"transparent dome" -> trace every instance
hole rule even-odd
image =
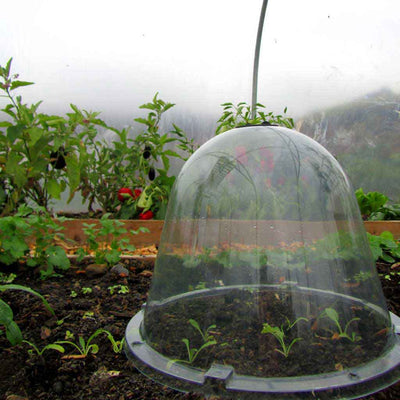
[[[147,304],[129,323],[126,335],[126,352],[140,370],[155,380],[182,391],[194,391],[234,398],[354,398],[382,389],[399,379],[400,350],[397,332],[398,318],[388,311],[352,187],[335,158],[314,140],[293,130],[270,126],[254,126],[234,129],[211,139],[196,151],[183,167],[172,192]]]

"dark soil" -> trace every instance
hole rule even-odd
[[[232,289],[206,296],[182,299],[160,307],[153,311],[148,310],[146,320],[146,333],[152,347],[171,359],[187,360],[187,350],[181,338],[188,338],[191,348],[199,349],[205,341],[198,332],[188,321],[193,318],[203,330],[210,326],[209,334],[216,343],[201,351],[191,365],[208,370],[213,362],[232,366],[237,374],[264,377],[279,377],[323,374],[349,368],[363,364],[379,357],[384,351],[387,343],[386,332],[387,321],[381,316],[356,304],[347,300],[340,302],[333,296],[317,296],[313,293],[303,291],[293,292],[283,289],[275,290],[271,289],[251,290]],[[340,313],[345,312],[349,320],[353,319],[346,332],[351,338],[339,338],[336,325],[328,317],[320,317],[326,308],[333,305]],[[282,327],[285,336],[284,341],[286,346],[293,342],[287,358],[281,352],[285,350],[274,336],[262,331],[266,320],[271,327]],[[299,315],[308,315],[312,318],[300,320],[292,327],[288,323],[294,323]],[[294,307],[298,314],[293,314]]]
[[[107,329],[117,341],[123,338],[126,326],[132,316],[138,312],[146,299],[152,275],[154,260],[127,260],[126,265],[130,272],[126,277],[108,272],[100,276],[89,277],[86,273],[80,273],[81,267],[74,266],[61,277],[41,281],[32,269],[20,268],[14,283],[28,286],[44,295],[55,311],[56,317],[52,316],[45,308],[39,299],[27,293],[18,291],[8,291],[1,294],[1,298],[11,306],[14,312],[14,318],[23,332],[24,339],[36,344],[41,350],[46,344],[65,339],[66,331],[74,334],[76,341],[80,335],[86,340],[98,329]],[[99,351],[84,358],[68,358],[78,352],[71,346],[65,345],[66,352],[61,354],[53,350],[46,351],[42,357],[28,354],[29,347],[26,343],[11,348],[3,333],[0,337],[0,400],[73,399],[91,400],[98,399],[124,400],[129,399],[186,399],[201,400],[202,396],[195,394],[182,394],[157,384],[142,375],[128,362],[124,353],[115,353],[106,335],[102,334],[96,337],[93,342],[99,345]],[[377,264],[389,310],[400,316],[400,276],[395,268],[385,264]],[[371,396],[364,398],[369,400],[400,399],[400,383]],[[122,285],[129,287],[129,294],[110,294],[109,286]],[[0,267],[1,272],[15,272],[15,268]],[[92,288],[91,293],[84,294],[82,288]],[[72,290],[76,293],[76,297],[71,297]]]

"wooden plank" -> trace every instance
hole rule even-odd
[[[131,244],[135,245],[137,247],[154,245],[158,246],[160,241],[161,234],[163,226],[163,221],[159,220],[118,220],[124,223],[124,228],[128,230],[127,234],[121,235],[121,238],[128,238]],[[61,222],[57,221],[64,227],[63,233],[66,239],[70,239],[76,242],[78,245],[85,242],[84,224],[94,224],[97,228],[100,227],[100,223],[98,219],[71,219]],[[137,231],[140,227],[144,227],[148,229],[149,233],[144,233],[140,232],[136,235],[129,232],[131,230]]]
[[[395,239],[400,239],[400,221],[365,221],[364,224],[366,231],[370,233],[370,234],[379,235],[383,232],[386,231],[390,231],[393,235]]]

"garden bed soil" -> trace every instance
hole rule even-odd
[[[67,331],[73,332],[76,340],[80,335],[86,340],[98,329],[107,329],[117,341],[123,338],[127,324],[133,315],[137,313],[146,299],[153,272],[154,258],[126,260],[124,263],[130,275],[113,273],[109,271],[101,275],[91,275],[83,272],[82,266],[73,266],[61,277],[41,281],[35,271],[20,266],[14,283],[28,286],[44,295],[54,309],[56,317],[52,316],[35,296],[19,291],[5,291],[1,296],[14,310],[14,319],[20,327],[26,340],[36,344],[40,348],[55,341],[64,340]],[[28,354],[29,347],[26,343],[11,348],[4,335],[0,335],[0,400],[73,399],[91,400],[160,399],[185,399],[200,400],[204,397],[195,393],[183,394],[154,383],[139,372],[128,362],[124,353],[115,353],[105,334],[100,334],[93,341],[100,346],[97,354],[90,354],[86,357],[70,357],[77,353],[71,346],[65,345],[66,352],[61,354],[53,350],[46,351],[42,357]],[[400,277],[396,265],[377,264],[389,310],[400,316]],[[398,400],[400,396],[400,383],[373,395],[364,398],[370,400]],[[117,285],[128,286],[129,294],[115,293],[111,294],[109,288]],[[1,272],[15,272],[15,267],[0,267]],[[82,288],[92,288],[91,292],[84,295]],[[76,293],[76,297],[71,297],[71,293]]]

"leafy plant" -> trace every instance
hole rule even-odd
[[[145,130],[131,138],[129,129],[119,130],[109,126],[97,118],[99,113],[89,113],[74,106],[74,114],[69,115],[79,121],[86,121],[90,128],[79,136],[84,145],[80,150],[82,159],[81,180],[80,188],[83,198],[89,202],[89,211],[95,203],[100,205],[104,213],[115,213],[118,205],[120,209],[116,216],[120,218],[137,218],[142,211],[135,201],[119,203],[118,194],[122,188],[142,188],[152,200],[151,205],[152,211],[158,219],[164,217],[166,204],[175,176],[168,176],[171,158],[184,159],[194,151],[194,144],[179,127],[173,124],[173,130],[161,134],[159,125],[163,114],[175,105],[165,102],[156,94],[150,103],[143,104],[140,108],[149,111],[147,117],[135,118],[136,122],[145,125]],[[107,129],[111,132],[115,139],[108,142],[97,138],[97,126]],[[173,144],[180,152],[170,149]]]
[[[240,102],[235,106],[232,102],[222,103],[223,113],[218,122],[219,124],[216,130],[216,135],[237,127],[249,125],[256,125],[265,124],[280,125],[290,129],[294,128],[294,122],[292,118],[286,116],[287,108],[284,109],[284,115],[275,115],[271,112],[267,113],[259,109],[265,109],[264,105],[257,103],[256,117],[252,119],[252,113],[251,106],[244,102]]]
[[[191,347],[189,339],[183,337],[182,342],[185,344],[188,360],[178,359],[171,360],[167,363],[169,368],[173,363],[177,362],[182,363],[191,364],[195,361],[198,356],[205,348],[216,345],[217,343],[214,337],[211,333],[211,330],[216,328],[216,325],[210,325],[207,329],[203,331],[200,327],[197,321],[193,319],[189,319],[190,324],[201,336],[203,344],[198,348]]]
[[[79,335],[78,343],[73,342],[74,336],[70,333],[67,332],[67,338],[72,340],[55,341],[55,345],[69,345],[73,346],[78,353],[66,356],[68,358],[84,358],[90,354],[97,354],[99,350],[99,346],[92,342],[95,338],[102,334],[106,334],[107,337],[111,343],[113,348],[113,352],[119,353],[122,351],[123,341],[116,341],[113,336],[110,332],[104,329],[98,329],[91,335],[86,342],[83,337]]]
[[[22,259],[29,251],[29,246],[27,242],[28,237],[31,235],[32,231],[31,227],[25,217],[29,212],[28,208],[22,205],[14,216],[0,217],[0,262],[9,265]]]
[[[64,228],[52,219],[45,209],[37,209],[36,211],[22,204],[15,215],[4,217],[0,217],[0,262],[9,265],[26,258],[26,262],[28,266],[35,266],[39,265],[46,268],[41,268],[41,275],[44,278],[54,273],[54,268],[59,268],[64,270],[69,268],[70,262],[63,247],[57,245],[55,241],[64,239],[64,235],[60,232]]]
[[[375,214],[381,210],[383,206],[387,203],[388,197],[379,192],[372,192],[364,193],[363,189],[361,187],[355,191],[355,193],[361,213],[364,219],[368,219]]]
[[[373,235],[367,232],[367,235],[372,253],[375,261],[381,259],[388,263],[393,263],[400,258],[400,244],[397,242],[395,240],[392,233],[388,231],[384,231],[379,235]]]
[[[393,204],[389,205],[387,204],[377,211],[374,215],[370,217],[370,220],[399,220],[400,218],[400,204]]]
[[[63,247],[58,245],[57,241],[64,239],[64,236],[61,232],[64,228],[50,217],[49,213],[44,209],[39,209],[28,215],[27,220],[31,230],[31,237],[33,240],[33,249],[27,259],[27,265],[32,266],[36,266],[47,267],[40,270],[42,279],[54,274],[54,269],[58,268],[62,270],[67,270],[70,266],[70,262]],[[60,218],[59,221],[64,220]]]
[[[6,332],[6,336],[11,345],[15,345],[22,342],[23,338],[21,331],[17,324],[14,320],[13,312],[10,306],[4,301],[0,298],[0,325],[4,326]],[[28,287],[14,284],[9,284],[5,285],[0,285],[0,292],[3,292],[7,290],[18,290],[23,291],[38,297],[43,303],[48,310],[54,315],[54,310],[50,306],[45,298],[40,294],[32,289]]]
[[[303,339],[299,337],[297,337],[290,341],[290,343],[285,343],[288,341],[287,336],[288,332],[298,323],[301,321],[308,321],[305,317],[300,317],[293,322],[291,322],[287,317],[285,322],[280,327],[271,325],[267,323],[264,323],[261,333],[266,334],[272,334],[278,341],[281,346],[281,349],[273,349],[282,354],[286,358],[289,356],[291,349],[296,342],[297,342]]]
[[[0,123],[1,134],[0,139],[0,179],[1,183],[0,200],[3,216],[14,212],[18,205],[27,200],[47,209],[52,198],[59,199],[68,184],[72,189],[79,178],[79,171],[76,167],[76,153],[79,143],[67,121],[62,117],[43,114],[38,111],[41,102],[29,105],[23,103],[21,96],[14,96],[14,90],[34,83],[18,80],[18,74],[11,74],[12,57],[10,58],[4,67],[0,66],[0,88],[5,94],[1,97],[5,97],[10,101],[1,111],[7,115],[8,120]]]
[[[128,286],[118,284],[120,285],[116,285],[108,287],[108,289],[111,295],[112,295],[117,291],[118,294],[125,294],[129,293],[129,289]]]
[[[338,330],[338,332],[334,334],[334,337],[341,338],[345,338],[353,342],[355,342],[361,340],[361,337],[358,335],[353,331],[350,336],[349,332],[348,331],[350,324],[359,320],[361,319],[359,318],[353,318],[349,321],[346,324],[344,328],[342,328],[337,311],[333,308],[327,307],[329,308],[325,308],[324,312],[322,313],[321,317],[327,317],[334,322]]]
[[[29,354],[33,355],[35,352],[38,356],[42,356],[45,351],[52,350],[59,351],[57,352],[64,353],[66,349],[62,346],[58,344],[52,343],[45,346],[40,350],[39,349],[34,343],[24,340],[21,341],[31,347],[28,351]]]
[[[11,283],[14,281],[17,276],[16,274],[12,273],[8,274],[8,275],[4,273],[0,272],[0,283],[6,284]]]
[[[86,236],[86,242],[88,246],[88,250],[80,248],[78,252],[78,261],[80,261],[87,255],[93,253],[95,258],[95,262],[99,264],[105,263],[110,264],[116,264],[120,259],[123,250],[131,251],[135,251],[135,246],[129,244],[129,239],[120,237],[128,232],[123,226],[123,222],[109,219],[110,214],[106,212],[99,221],[100,226],[93,224],[84,224],[84,232]],[[137,231],[131,229],[130,234],[136,234],[139,232],[149,232],[147,228],[140,227]]]

